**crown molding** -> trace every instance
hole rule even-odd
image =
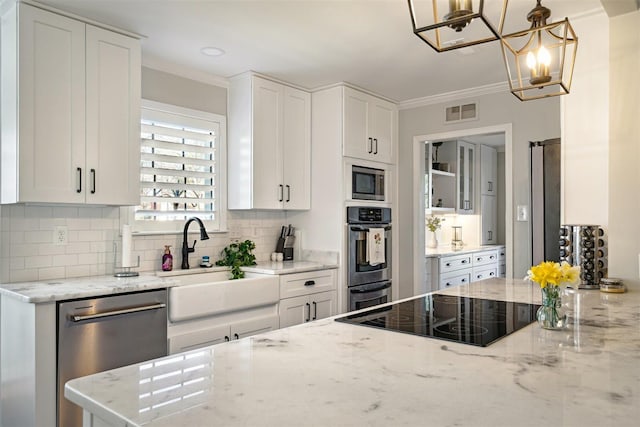
[[[445,103],[455,101],[462,99],[497,93],[504,92],[509,92],[510,89],[507,81],[465,89],[408,100],[398,103],[399,110],[415,108],[425,106]]]

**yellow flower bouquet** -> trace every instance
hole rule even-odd
[[[537,319],[540,325],[546,329],[562,329],[566,322],[566,316],[561,311],[561,287],[571,285],[575,285],[579,282],[580,272],[580,267],[576,266],[572,266],[566,262],[559,263],[551,261],[544,261],[528,270],[527,275],[525,279],[539,284],[542,292],[542,305],[537,313]]]

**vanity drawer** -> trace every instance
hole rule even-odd
[[[471,254],[464,254],[466,255],[461,255],[442,257],[440,258],[439,271],[441,276],[449,272],[458,270],[468,268],[472,265],[472,259]]]
[[[438,289],[445,289],[451,287],[471,283],[471,269],[466,270],[461,270],[451,274],[445,276],[441,276],[439,285]]]
[[[473,266],[475,267],[485,265],[497,264],[498,260],[498,250],[492,250],[479,252],[473,254]]]

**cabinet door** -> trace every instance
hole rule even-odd
[[[482,145],[481,146],[481,164],[480,168],[481,182],[481,195],[490,195],[495,196],[497,191],[497,152],[494,148]]]
[[[82,175],[85,171],[85,24],[20,3],[18,63],[19,76],[14,76],[19,83],[18,94],[18,132],[13,134],[13,149],[8,151],[3,140],[3,169],[7,164],[8,156],[20,156],[11,166],[16,172],[10,181],[17,181],[18,188],[14,200],[22,202],[47,202],[84,203],[86,183]],[[3,139],[7,135],[3,128]],[[3,170],[3,179],[7,179]]]
[[[316,320],[326,318],[336,314],[336,310],[337,298],[336,291],[331,291],[325,292],[310,295],[311,307],[311,320]]]
[[[123,205],[137,205],[140,201],[140,122],[141,70],[140,45],[138,40],[88,25],[86,29],[87,126],[86,199],[88,203]]]
[[[169,353],[171,354],[217,344],[230,341],[231,337],[229,324],[222,324],[224,325],[215,326],[178,335],[169,337]]]
[[[232,323],[230,329],[230,338],[233,340],[268,332],[279,328],[279,318],[277,314],[272,316],[268,316]]]
[[[393,146],[395,130],[395,107],[390,103],[370,97],[370,104],[369,109],[370,113],[368,137],[371,137],[373,142],[373,159],[377,161],[388,163],[393,163]]]
[[[311,319],[311,304],[308,296],[301,296],[299,297],[293,297],[280,300],[279,309],[280,323],[280,327],[283,328],[307,322]]]
[[[481,244],[496,244],[497,240],[497,221],[496,200],[496,196],[481,195],[481,215],[482,231]]]
[[[253,113],[252,148],[253,174],[252,178],[253,188],[253,209],[282,209],[285,191],[283,180],[283,140],[282,136],[283,128],[283,101],[284,89],[283,85],[254,76],[252,81]]]
[[[374,159],[374,154],[373,139],[368,135],[369,123],[369,96],[358,91],[344,87],[344,128],[343,155],[353,157],[364,159]]]
[[[475,152],[474,145],[458,141],[458,157],[457,161],[458,171],[457,180],[458,178],[457,199],[457,213],[472,214],[475,208],[474,191],[475,180],[474,176],[475,172]]]
[[[310,93],[284,86],[284,120],[283,143],[283,159],[284,208],[292,210],[310,209],[311,143],[310,137],[311,133],[311,98]]]

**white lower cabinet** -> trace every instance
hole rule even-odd
[[[279,325],[279,317],[275,314],[271,314],[250,318],[246,320],[239,320],[228,323],[218,323],[214,320],[207,325],[203,324],[200,329],[196,329],[192,331],[169,337],[169,353],[172,354],[179,352],[186,351],[202,347],[240,339],[245,337],[267,332],[278,329]]]
[[[280,302],[279,306],[280,326],[282,328],[332,316],[337,313],[336,270],[323,270],[311,272],[283,275],[280,279]]]
[[[439,289],[444,289],[490,278],[498,277],[500,269],[499,256],[500,250],[504,251],[503,247],[501,248],[464,253],[452,255],[441,256],[437,262],[433,262],[432,271],[432,275],[435,279]]]

